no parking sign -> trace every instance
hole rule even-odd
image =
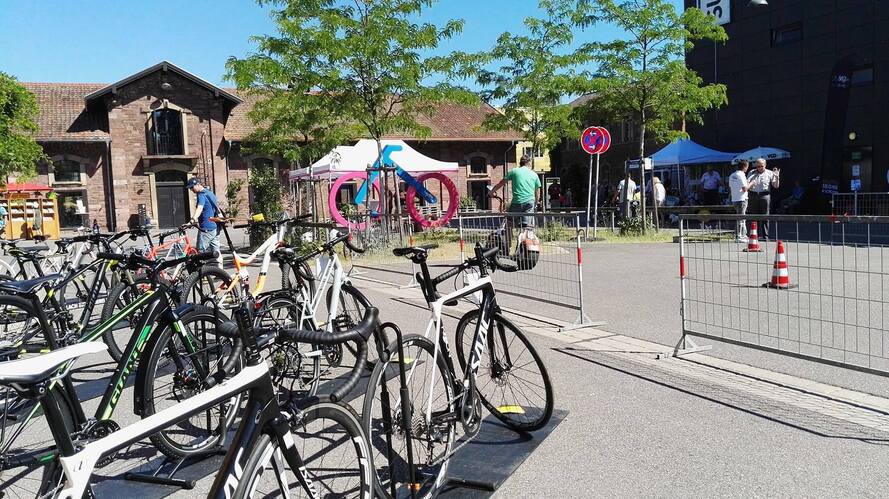
[[[582,148],[590,155],[590,168],[587,195],[586,226],[586,236],[588,239],[589,233],[589,228],[591,221],[593,224],[594,240],[596,236],[596,225],[595,221],[598,217],[598,204],[599,162],[600,155],[609,149],[611,142],[610,134],[604,127],[592,126],[586,129],[582,132],[580,141]],[[596,201],[592,204],[591,197],[593,189],[593,156],[596,157],[595,178],[596,186],[595,193]],[[590,217],[591,203],[593,207],[593,218]]]
[[[584,130],[581,136],[581,144],[584,150],[589,154],[601,154],[605,152],[609,149],[611,142],[610,133],[603,127],[591,126]]]

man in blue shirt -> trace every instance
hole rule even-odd
[[[186,187],[196,194],[197,199],[195,212],[190,222],[197,226],[199,230],[196,247],[199,252],[214,251],[220,252],[220,248],[217,223],[210,219],[216,217],[218,210],[218,205],[216,197],[214,193],[202,185],[199,179],[193,177],[187,182]]]

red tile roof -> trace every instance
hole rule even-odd
[[[522,140],[521,134],[509,131],[504,132],[481,130],[481,124],[487,115],[498,112],[492,107],[483,103],[476,106],[468,106],[457,104],[443,103],[438,106],[436,113],[431,116],[419,116],[418,121],[431,129],[430,137],[422,140],[431,141],[499,141]],[[254,125],[247,115],[254,105],[260,98],[256,95],[238,91],[234,89],[225,89],[239,97],[245,102],[233,109],[225,130],[225,139],[239,141],[247,137],[254,129]],[[416,139],[413,137],[395,134],[385,137],[391,139]]]
[[[108,138],[108,133],[104,129],[102,117],[86,109],[84,96],[103,87],[105,84],[75,83],[32,83],[25,82],[21,84],[35,95],[40,109],[38,120],[39,131],[37,135],[37,140],[98,140]]]
[[[92,111],[86,108],[85,96],[107,87],[107,84],[78,83],[30,83],[24,82],[23,86],[35,94],[40,107],[38,141],[67,140],[78,141],[103,140],[108,138],[106,119],[99,111]],[[486,131],[481,129],[481,124],[487,115],[498,111],[484,103],[476,106],[442,103],[433,115],[420,117],[418,121],[432,130],[426,141],[498,141],[521,140],[521,134],[510,131]],[[231,112],[224,133],[226,139],[236,141],[244,140],[254,129],[254,125],[247,115],[259,97],[232,89],[223,89],[244,100],[242,104],[236,105]],[[405,135],[393,135],[385,138],[415,139]]]

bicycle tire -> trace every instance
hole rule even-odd
[[[242,346],[240,341],[222,337],[215,337],[216,345],[211,345],[209,341],[199,344],[195,354],[182,355],[180,351],[182,344],[181,338],[188,334],[192,341],[197,342],[211,334],[215,335],[222,319],[212,309],[195,304],[192,309],[179,316],[184,329],[177,331],[173,324],[168,322],[158,326],[156,341],[152,341],[139,365],[141,372],[136,379],[142,381],[143,404],[140,416],[144,419],[170,405],[160,403],[168,396],[156,390],[160,384],[169,382],[171,389],[169,402],[175,405],[201,391],[206,380],[217,375],[219,362],[228,378],[237,373],[243,365]],[[168,457],[179,458],[198,454],[224,440],[228,429],[236,418],[241,398],[240,393],[220,406],[216,406],[179,424],[167,428],[149,437],[156,448]],[[195,443],[175,441],[174,435],[177,430],[186,433],[185,426],[196,429]],[[205,430],[192,422],[204,416],[212,427]],[[195,362],[201,362],[207,374],[203,379],[196,375]],[[197,355],[216,350],[217,355],[214,359],[202,358]],[[216,411],[225,414],[221,425],[214,425],[220,418]],[[165,353],[170,356],[161,358]]]
[[[499,313],[495,312],[487,343],[488,351],[483,356],[476,379],[476,388],[483,404],[489,412],[512,429],[519,431],[532,431],[542,428],[550,419],[554,405],[554,396],[551,381],[542,359],[520,328]],[[465,372],[468,355],[474,338],[475,328],[480,311],[476,308],[463,315],[458,324],[456,334],[457,355],[461,370]],[[524,401],[511,400],[525,391],[517,392],[511,384],[508,390],[504,388],[511,380],[542,388],[544,393],[535,397],[544,402],[543,407],[532,405],[532,400],[526,396]],[[536,379],[532,380],[517,376],[514,371],[532,364],[536,365],[538,374],[541,379],[530,370],[524,370]],[[517,338],[530,355],[531,359],[520,359],[524,353],[514,355],[512,346]],[[504,363],[512,365],[504,370],[501,364],[503,350],[509,350],[510,358]],[[499,391],[506,400],[492,400]],[[495,357],[496,367],[491,366],[491,356]],[[506,344],[506,349],[496,350]]]
[[[188,275],[183,282],[179,299],[181,304],[185,304],[189,303],[207,306],[213,306],[213,302],[220,298],[220,289],[228,289],[232,282],[233,277],[219,267],[214,265],[208,265],[203,267],[199,270]],[[223,293],[223,297],[229,293]]]
[[[19,353],[23,350],[32,350],[22,347],[30,344],[36,351],[48,345],[47,335],[54,335],[54,330],[51,324],[41,321],[33,303],[23,297],[12,295],[0,294],[0,360],[10,360],[14,358],[19,358]]]
[[[368,298],[350,283],[343,283],[339,295],[338,315],[334,320],[334,330],[339,331],[347,331],[361,322],[367,309],[372,306]],[[349,344],[333,345],[339,347],[341,360],[338,364],[342,367],[343,349],[349,350],[354,359],[358,352],[348,346]],[[376,352],[376,348],[368,348],[368,357],[365,362],[367,370],[372,370],[377,358],[370,358],[371,352]],[[326,294],[326,305],[329,312],[332,304],[333,287],[328,287]],[[345,364],[350,372],[354,366],[354,362]],[[388,345],[383,335],[384,344]]]
[[[281,281],[282,289],[299,289],[304,287],[308,287],[308,297],[314,297],[316,292],[316,285],[314,276],[310,266],[304,261],[299,263],[298,267],[292,265],[288,262],[283,261],[278,264],[282,273]]]
[[[437,398],[433,398],[432,413],[451,414],[455,411],[456,398],[454,394],[455,385],[452,374],[443,355],[438,356],[431,373],[426,368],[422,373],[418,373],[419,366],[430,365],[436,349],[431,341],[420,335],[405,335],[402,339],[404,359],[399,359],[396,341],[390,347],[390,356],[376,364],[368,384],[362,411],[365,433],[371,448],[370,453],[375,469],[375,489],[379,497],[392,498],[393,478],[396,497],[410,496],[406,460],[406,449],[400,404],[396,408],[391,407],[392,400],[398,400],[400,386],[398,365],[401,361],[410,366],[405,372],[409,385],[408,392],[425,394],[430,384],[428,376],[432,375],[436,381],[433,391],[437,393]],[[426,476],[426,480],[420,483],[415,496],[419,498],[434,497],[443,484],[456,434],[456,420],[450,420],[434,428],[423,419],[428,403],[426,398],[416,402],[411,396],[411,415],[412,445],[416,471],[415,477]],[[391,463],[387,456],[392,451],[395,462]],[[427,462],[424,467],[418,460],[427,457]],[[441,444],[442,449],[432,449],[435,444]],[[391,448],[400,444],[400,449]],[[386,393],[392,399],[387,401]]]
[[[374,474],[366,439],[359,418],[349,406],[325,401],[316,403],[303,410],[296,434],[291,433],[295,438],[297,450],[305,461],[302,469],[316,489],[324,492],[320,497],[371,499],[373,495]],[[262,497],[310,497],[292,472],[288,471],[277,440],[264,433],[253,448],[243,469],[243,474],[233,497],[245,498]],[[274,472],[273,458],[280,458],[281,470],[288,475],[280,482]],[[282,483],[288,488],[286,492],[280,490]],[[322,424],[328,421],[333,424]]]
[[[87,269],[79,276],[57,290],[57,296],[62,307],[68,310],[79,307],[86,307],[93,286],[100,286],[93,312],[85,324],[85,329],[90,330],[96,327],[101,321],[101,308],[97,311],[95,305],[100,303],[104,304],[103,300],[107,300],[109,292],[113,287],[114,273],[110,279],[107,273],[100,276],[95,267]]]
[[[138,279],[130,283],[121,281],[109,292],[102,309],[99,324],[103,324],[135,300],[150,284],[149,279]],[[134,322],[132,318],[136,315],[135,311],[130,317],[120,320],[104,333],[102,337],[103,341],[108,347],[108,352],[115,362],[119,362],[132,333],[131,327]],[[115,338],[117,334],[121,338]],[[120,344],[117,339],[122,340]],[[130,331],[120,331],[124,329]]]
[[[6,470],[0,469],[0,497],[6,498],[27,497],[34,497],[41,498],[54,497],[61,489],[64,484],[64,472],[58,459],[56,455],[53,458],[39,464],[34,465],[30,471],[24,465]],[[79,427],[76,421],[71,403],[57,386],[48,392],[47,396],[52,397],[58,404],[62,420],[69,434],[73,434]],[[51,437],[46,442],[32,442],[42,448],[56,445]],[[33,420],[46,423],[46,419],[42,415],[42,410],[39,408]],[[49,429],[46,425],[44,429],[30,428],[35,431],[29,432],[50,435]],[[30,405],[38,404],[37,400],[27,400]],[[7,472],[11,477],[5,478]],[[5,388],[0,388],[1,394]]]
[[[280,392],[282,388],[288,390],[291,395],[315,395],[320,384],[320,355],[308,355],[317,350],[317,346],[301,343],[283,343],[273,342],[263,349],[263,354],[270,367],[270,374]],[[254,318],[254,324],[256,328],[300,327],[301,306],[294,298],[292,294],[279,292],[262,300],[262,306]],[[298,356],[296,370],[293,366],[293,356]],[[294,386],[296,382],[300,383],[299,387]],[[287,379],[292,381],[286,385]],[[280,312],[286,315],[281,317]]]

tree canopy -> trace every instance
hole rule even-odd
[[[456,66],[452,57],[424,56],[461,32],[464,22],[450,19],[442,26],[414,21],[434,0],[266,0],[259,3],[273,6],[272,16],[277,26],[277,34],[252,37],[257,46],[256,52],[243,59],[231,58],[227,61],[228,76],[240,88],[255,92],[259,101],[249,117],[260,127],[250,138],[261,149],[282,155],[293,161],[320,157],[334,146],[351,139],[369,137],[378,141],[387,134],[396,133],[423,138],[431,131],[416,118],[434,112],[438,102],[449,101],[470,104],[478,101],[474,94],[449,82]],[[435,75],[444,76],[439,83],[429,83]]]
[[[0,71],[0,175],[5,177],[14,174],[21,177],[28,177],[34,175],[37,162],[48,160],[41,146],[35,141],[34,136],[38,130],[36,120],[39,110],[35,96],[16,81],[14,77]]]
[[[577,68],[590,61],[590,55],[573,47],[574,27],[587,25],[592,20],[585,13],[588,7],[586,0],[540,0],[539,4],[544,13],[542,17],[528,17],[524,19],[525,32],[517,34],[506,32],[499,36],[494,47],[489,51],[476,55],[478,83],[483,87],[482,98],[491,103],[500,103],[501,114],[491,114],[484,123],[485,128],[497,130],[511,129],[522,132],[526,140],[532,142],[534,150],[554,148],[565,136],[576,134],[580,124],[572,108],[562,101],[569,96],[582,94],[590,90],[590,77]]]

